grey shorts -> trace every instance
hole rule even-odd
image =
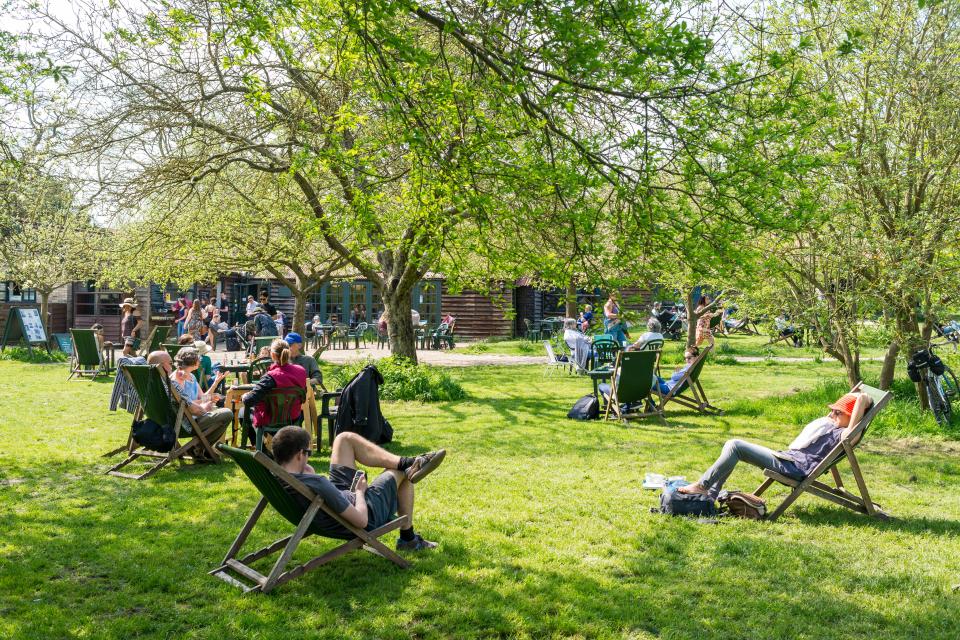
[[[368,523],[366,530],[371,531],[393,520],[397,511],[398,503],[396,481],[392,474],[384,472],[369,483],[365,498],[368,509]],[[349,491],[356,471],[353,467],[331,463],[328,476],[331,482],[339,489]]]

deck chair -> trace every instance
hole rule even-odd
[[[174,359],[180,350],[186,346],[191,346],[193,345],[188,345],[172,344],[164,343],[160,345],[165,349],[172,359]]]
[[[658,389],[654,390],[661,397],[658,409],[662,412],[667,404],[672,401],[684,406],[709,415],[722,415],[722,410],[710,404],[699,380],[705,361],[712,347],[707,346],[693,362],[684,375],[670,391],[663,396]]]
[[[560,369],[569,369],[572,364],[568,361],[563,361],[559,360],[550,341],[544,340],[542,342],[546,350],[547,356],[546,366],[544,370],[544,375],[546,375],[553,371]]]
[[[166,340],[170,330],[170,326],[154,326],[151,331],[147,339],[142,344],[138,354],[143,357],[147,356],[152,352],[161,349],[164,341]]]
[[[755,492],[758,497],[775,482],[791,487],[791,492],[777,508],[767,516],[767,520],[774,521],[802,494],[806,492],[857,512],[886,520],[891,517],[877,504],[872,502],[858,462],[855,456],[854,451],[874,418],[885,406],[892,397],[892,393],[879,390],[860,382],[851,391],[867,393],[872,399],[873,404],[850,432],[846,434],[821,462],[806,478],[799,480],[787,477],[770,470],[764,470],[765,479]],[[859,495],[850,492],[844,487],[837,465],[847,458],[859,491]],[[836,486],[831,486],[818,479],[829,471]]]
[[[133,437],[132,424],[126,447],[108,452],[105,456],[113,455],[121,451],[127,451],[128,457],[107,471],[108,475],[137,480],[149,477],[165,466],[176,460],[193,459],[186,453],[197,446],[204,447],[213,462],[219,462],[221,456],[211,445],[188,409],[186,401],[182,399],[158,366],[154,365],[127,365],[121,369],[142,402],[133,421],[146,417],[161,425],[181,425],[185,419],[190,426],[191,434],[178,427],[177,442],[169,453],[153,451],[140,447]],[[155,461],[145,472],[138,474],[125,473],[120,470],[140,458],[147,458]],[[189,439],[184,445],[180,441],[184,437]]]
[[[218,448],[233,459],[261,493],[260,499],[228,551],[221,565],[208,573],[248,592],[268,593],[276,587],[354,550],[363,549],[387,559],[402,568],[407,568],[409,563],[381,542],[379,537],[408,524],[408,516],[402,516],[370,532],[355,527],[330,509],[318,495],[260,451],[252,452],[219,444]],[[303,537],[312,533],[311,525],[316,514],[322,510],[350,531],[351,536],[346,542],[290,570],[284,570]],[[269,502],[281,516],[297,527],[293,533],[239,559],[237,555]],[[266,577],[252,567],[251,563],[283,550]],[[305,510],[296,499],[285,490],[281,480],[311,502]]]
[[[606,403],[604,419],[610,419],[612,413],[613,419],[625,421],[653,416],[662,416],[662,411],[652,399],[651,390],[654,371],[658,355],[658,351],[621,351],[617,354],[611,380],[611,393],[605,397]],[[643,408],[627,411],[622,411],[621,404],[631,405],[642,403]]]
[[[271,418],[269,423],[256,428],[256,451],[263,451],[264,438],[266,434],[273,435],[282,428],[295,423],[290,415],[294,400],[299,400],[302,408],[306,404],[306,390],[298,387],[284,387],[269,390],[262,401],[267,404],[267,411]],[[245,449],[249,428],[252,428],[251,411],[245,411],[242,423],[241,442],[241,447]]]
[[[97,339],[96,332],[92,329],[72,329],[70,331],[73,347],[73,353],[71,363],[71,370],[68,380],[75,375],[79,377],[90,376],[91,382],[101,375],[109,376],[108,366],[105,362]]]

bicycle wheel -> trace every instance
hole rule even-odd
[[[927,379],[926,387],[930,408],[941,427],[949,425],[952,412],[950,403],[946,398],[936,376],[932,376]]]
[[[949,367],[945,366],[944,374],[937,376],[940,386],[947,401],[952,405],[960,400],[960,384],[953,372]]]

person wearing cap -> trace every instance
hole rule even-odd
[[[138,304],[134,298],[125,298],[120,305],[122,315],[120,325],[122,339],[131,338],[139,338],[139,332],[142,325],[142,319],[137,313],[137,308]]]
[[[843,436],[857,424],[872,402],[867,394],[847,393],[831,405],[829,414],[808,424],[794,440],[785,451],[774,451],[766,447],[737,439],[727,440],[719,457],[697,482],[676,489],[682,493],[703,494],[715,499],[738,462],[742,461],[760,468],[772,470],[782,475],[798,480],[805,478],[840,441]]]
[[[305,370],[308,378],[318,385],[322,386],[322,375],[317,362],[314,358],[302,352],[303,346],[303,338],[298,332],[291,332],[284,338],[289,345],[291,355],[290,362],[300,366]]]
[[[256,337],[278,336],[277,326],[273,318],[265,312],[262,307],[257,306],[253,319],[254,323],[254,332]]]

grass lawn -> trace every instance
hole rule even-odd
[[[66,366],[0,362],[0,638],[479,638],[502,637],[649,638],[960,638],[960,593],[950,589],[960,581],[960,444],[946,437],[893,438],[888,434],[936,430],[907,400],[898,401],[882,415],[861,447],[860,461],[875,500],[897,516],[893,522],[874,521],[812,498],[803,498],[777,523],[724,520],[714,525],[650,514],[659,497],[639,486],[646,471],[694,476],[712,462],[726,438],[741,437],[776,447],[785,445],[805,422],[824,413],[823,402],[843,381],[839,367],[828,363],[711,365],[703,376],[709,397],[727,413],[719,419],[673,410],[665,423],[578,423],[565,419],[566,410],[590,388],[588,379],[561,376],[543,378],[541,367],[476,367],[451,370],[471,394],[466,401],[433,404],[385,403],[384,410],[397,432],[392,451],[409,454],[443,446],[450,450],[445,466],[417,487],[417,529],[441,547],[417,557],[405,572],[370,554],[352,554],[291,582],[267,596],[245,595],[206,573],[217,565],[258,498],[256,491],[235,465],[172,467],[140,483],[104,476],[108,463],[100,454],[124,442],[130,417],[106,412],[110,382],[66,381]],[[260,546],[293,530],[270,509],[249,544]],[[743,466],[732,476],[729,487],[753,490],[762,478],[758,470]],[[295,556],[301,560],[336,543],[310,537]],[[327,469],[324,451],[313,461],[318,470]]]

